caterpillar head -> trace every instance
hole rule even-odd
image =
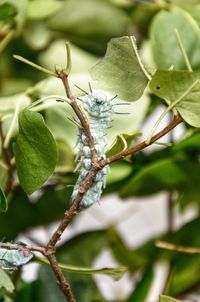
[[[111,114],[108,112],[112,111],[112,109],[113,105],[109,102],[109,99],[107,95],[102,92],[98,92],[89,95],[90,101],[90,115],[93,116],[101,118],[104,118]]]

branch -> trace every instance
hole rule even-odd
[[[68,76],[63,72],[61,71],[58,75],[58,76],[62,81],[67,97],[71,100],[70,104],[77,116],[82,126],[86,136],[88,140],[88,144],[90,148],[92,156],[92,161],[93,163],[97,163],[98,160],[97,155],[94,144],[93,138],[90,131],[89,125],[84,115],[78,105],[76,99],[73,95],[70,88],[68,80]]]
[[[6,243],[0,242],[0,248],[11,249],[11,250],[13,249],[15,250],[16,248],[16,250],[22,247],[24,245],[20,244],[14,243],[16,244],[10,243]],[[32,246],[26,245],[25,247],[31,251],[35,252],[39,252],[43,254],[44,256],[46,251],[45,248],[37,246]]]
[[[73,295],[71,288],[69,284],[66,280],[62,272],[62,271],[59,266],[55,255],[54,254],[50,254],[46,257],[48,257],[49,261],[54,272],[56,277],[57,277],[57,283],[59,287],[67,299],[68,302],[76,302],[76,301]]]
[[[181,116],[178,115],[173,118],[173,119],[167,126],[155,135],[152,137],[151,141],[147,144],[146,145],[146,141],[144,141],[132,147],[118,153],[111,157],[100,161],[99,163],[101,167],[105,167],[104,166],[116,161],[120,160],[127,156],[135,153],[151,145],[159,139],[164,136],[177,126],[179,124],[182,122],[183,122],[183,120]]]

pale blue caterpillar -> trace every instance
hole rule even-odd
[[[32,259],[33,255],[29,249],[24,246],[21,247],[17,249],[10,249],[0,248],[0,268],[6,271],[11,272],[12,272],[21,266],[27,263]]]
[[[115,105],[122,105],[126,103],[114,103],[116,96],[109,99],[108,94],[101,91],[92,91],[90,86],[90,93],[84,92],[87,94],[83,97],[79,98],[82,104],[87,116],[92,137],[93,137],[94,145],[99,159],[105,158],[106,154],[106,149],[105,130],[109,127],[111,120],[112,114],[117,113],[113,111]],[[81,128],[79,131],[79,151],[76,158],[78,162],[76,170],[80,173],[77,181],[74,188],[71,198],[71,202],[73,202],[77,195],[80,187],[88,173],[91,168],[92,161],[91,158],[91,152],[89,147],[87,138],[83,130]],[[106,181],[107,167],[105,167],[98,172],[91,187],[85,194],[82,199],[80,203],[80,208],[85,208],[91,205],[96,202],[99,202],[100,197],[102,193],[102,189],[106,187]]]

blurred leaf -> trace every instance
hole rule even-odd
[[[41,189],[39,196],[34,198],[34,202],[30,202],[26,194],[20,189],[16,190],[11,197],[9,204],[9,210],[5,213],[0,213],[0,238],[4,238],[6,234],[6,240],[10,241],[14,240],[19,233],[24,233],[28,228],[35,227],[43,225],[47,225],[53,222],[58,220],[62,217],[63,213],[69,206],[69,201],[71,193],[71,190],[67,188],[61,189],[56,188],[53,186],[48,186]],[[19,218],[16,217],[16,213],[19,213]]]
[[[127,197],[132,195],[137,196],[144,196],[155,193],[162,190],[169,190],[173,189],[177,187],[180,183],[181,185],[187,181],[187,175],[182,166],[171,158],[167,158],[160,160],[156,161],[142,168],[137,174],[132,176],[132,177],[124,186],[120,192],[120,196]]]
[[[133,11],[132,15],[132,19],[134,24],[138,25],[140,32],[142,29],[142,33],[146,33],[148,32],[149,24],[153,17],[161,8],[160,6],[162,5],[162,4],[154,2],[138,2],[136,6]],[[165,5],[163,2],[163,6]]]
[[[17,140],[14,146],[14,151],[16,162],[17,170],[21,186],[28,194],[30,194],[37,190],[48,178],[53,172],[55,168],[57,160],[57,148],[53,137],[51,133],[46,126],[42,117],[39,113],[32,112],[26,109],[20,113],[19,120],[19,133],[17,137]]]
[[[135,138],[141,135],[141,133],[128,134],[124,133],[122,134],[117,136],[114,142],[107,151],[106,156],[109,157],[110,157],[128,148],[133,140]]]
[[[109,185],[113,183],[115,183],[122,180],[127,177],[131,173],[132,169],[132,166],[126,162],[124,161],[120,161],[113,163],[110,167],[106,176],[106,181],[107,185]]]
[[[176,40],[174,29],[177,29],[179,33],[184,47],[188,56],[190,62],[194,70],[200,70],[200,59],[199,55],[200,43],[200,32],[198,26],[193,18],[185,11],[181,9],[177,8],[172,9],[168,11],[164,10],[158,13],[155,17],[152,24],[150,33],[151,35],[151,40],[152,48],[154,59],[159,69],[168,69],[172,66],[178,70],[182,69],[186,69],[185,63]]]
[[[91,69],[91,74],[94,80],[98,80],[99,84],[103,88],[114,94],[117,94],[120,99],[130,101],[135,101],[139,99],[142,95],[147,85],[148,81],[144,73],[138,60],[138,55],[135,42],[131,37],[121,37],[112,39],[108,44],[107,51],[104,58]]]
[[[161,98],[166,99],[169,103],[173,103],[181,97],[184,96],[181,101],[174,106],[178,111],[184,120],[191,125],[195,127],[200,127],[200,105],[199,101],[200,93],[200,82],[196,80],[196,76],[193,73],[181,71],[180,72],[176,71],[165,71],[157,70],[150,83],[150,87],[153,93]],[[189,88],[193,86],[193,88]]]
[[[167,296],[161,295],[160,298],[160,302],[182,302],[179,300],[177,300],[173,298]]]
[[[14,24],[14,18],[17,12],[15,6],[9,3],[5,3],[7,2],[0,4],[0,21],[4,21],[2,22],[7,23],[9,24],[12,25]]]
[[[0,288],[2,288],[2,287],[6,289],[6,291],[10,292],[11,293],[13,292],[15,288],[9,276],[1,269],[0,270]]]
[[[77,301],[89,302],[87,301],[103,302],[104,300],[98,290],[94,282],[90,276],[81,275],[81,273],[77,279],[77,274],[69,273],[65,273],[65,275],[72,288],[72,290],[75,295]],[[43,265],[40,269],[39,277],[35,283],[38,286],[35,288],[37,299],[34,300],[53,302],[58,301],[63,301],[58,298],[61,293],[58,288],[56,284],[56,280],[51,268]],[[80,254],[80,248],[79,250],[79,261],[81,261],[82,254]],[[51,286],[51,291],[48,290],[49,286]],[[86,252],[90,250],[87,248]],[[83,251],[85,250],[81,247]]]
[[[51,268],[45,266],[41,266],[39,270],[39,274],[37,280],[35,281],[31,284],[32,288],[32,294],[31,292],[30,302],[32,301],[53,302],[57,301],[62,302],[66,301],[65,297],[59,289],[56,283],[56,279],[54,274]],[[18,301],[21,302],[21,300]]]
[[[0,117],[1,117],[7,114],[11,113],[13,114],[16,109],[16,107],[20,107],[19,109],[21,110],[28,106],[30,103],[30,98],[26,95],[22,93],[21,94],[9,95],[11,96],[4,97],[0,97]]]
[[[8,208],[8,205],[6,197],[4,194],[3,190],[0,188],[0,209],[2,212],[6,212]]]
[[[152,267],[147,267],[147,268],[143,275],[141,279],[137,284],[136,287],[131,295],[128,299],[127,302],[134,302],[145,301],[145,299],[149,291],[151,285],[153,281],[153,278],[154,276]]]
[[[45,2],[42,0],[35,0],[30,2],[29,2],[28,6],[27,17],[31,19],[38,20],[50,17],[53,13],[54,14],[62,8],[63,4],[64,3],[53,0],[46,0]]]
[[[106,154],[107,157],[110,157],[121,151],[125,150],[127,148],[127,144],[125,139],[124,139],[123,135],[118,135],[116,138],[116,139],[112,145],[109,149]]]
[[[77,44],[83,48],[90,49],[95,49],[100,53],[104,52],[105,44],[109,38],[117,36],[121,36],[128,33],[128,29],[130,25],[130,19],[124,11],[119,9],[106,0],[86,0],[82,1],[76,0],[67,0],[65,4],[61,11],[49,20],[49,25],[51,29],[67,33],[68,38],[71,42]]]
[[[66,117],[72,117],[73,115],[72,110],[67,106],[55,106],[57,107],[50,108],[45,112],[46,122],[47,125],[50,130],[53,134],[56,139],[60,139],[64,141],[68,144],[69,144],[71,148],[74,148],[77,138],[77,127]]]
[[[111,226],[108,230],[108,234],[109,246],[115,259],[122,265],[127,267],[131,272],[137,271],[139,269],[144,267],[147,263],[147,259],[142,255],[141,255],[135,251],[128,248],[120,237],[116,230],[112,227]]]
[[[15,18],[16,23],[18,32],[21,32],[23,28],[24,23],[25,23],[27,7],[28,5],[28,0],[8,0],[8,3],[10,3],[15,6],[16,10],[17,10],[17,14]]]
[[[58,151],[58,160],[57,165],[55,171],[56,172],[60,173],[73,172],[75,168],[74,158],[74,154],[71,148],[67,143],[66,141],[59,139],[56,140]]]
[[[107,236],[105,231],[104,230],[101,230],[97,231],[91,231],[82,233],[65,242],[65,244],[58,248],[57,253],[58,258],[59,262],[65,263],[71,265],[75,265],[75,266],[79,265],[84,266],[91,266],[93,261],[98,254],[107,246]],[[81,253],[80,255],[80,251],[81,249]]]
[[[178,253],[173,251],[165,251],[165,255],[172,257],[173,261],[172,260],[173,265],[172,270],[169,286],[169,290],[168,294],[174,296],[182,293],[188,290],[194,286],[199,283],[200,279],[199,273],[200,261],[200,255],[196,254],[190,255],[182,253]],[[173,236],[170,240],[173,244],[186,246],[189,245],[196,247],[200,246],[200,240],[198,231],[200,226],[200,221],[199,217],[191,221],[183,226],[183,227],[173,234]]]

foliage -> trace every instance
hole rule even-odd
[[[169,272],[164,292],[160,297],[160,302],[177,302],[176,297],[191,294],[200,281],[199,271],[200,265],[200,258],[198,254],[190,255],[159,249],[154,245],[158,239],[182,245],[200,246],[199,232],[200,222],[199,214],[200,198],[200,165],[199,161],[200,143],[200,104],[199,99],[200,77],[200,0],[192,1],[192,6],[185,0],[151,2],[106,0],[59,0],[2,0],[0,4],[0,138],[1,143],[0,162],[0,239],[6,237],[6,241],[14,241],[22,234],[27,234],[30,228],[34,231],[41,226],[47,228],[62,218],[64,213],[70,206],[70,198],[72,190],[67,186],[75,183],[77,176],[74,172],[76,151],[74,147],[77,137],[77,129],[73,122],[74,113],[66,98],[63,86],[58,77],[50,77],[66,66],[65,40],[70,41],[72,68],[69,79],[73,94],[80,96],[80,91],[73,85],[76,84],[88,92],[88,80],[92,83],[93,88],[105,89],[123,101],[130,102],[128,106],[120,106],[120,112],[125,113],[129,112],[130,116],[114,116],[113,128],[108,129],[108,141],[107,156],[111,157],[143,140],[140,131],[147,120],[152,117],[158,108],[164,108],[162,113],[149,133],[144,133],[143,138],[148,144],[162,119],[179,113],[184,122],[184,130],[181,139],[175,142],[173,137],[171,144],[130,155],[111,165],[104,194],[117,193],[125,202],[126,198],[142,198],[161,192],[168,192],[173,198],[173,206],[180,211],[195,205],[196,217],[171,232],[167,231],[155,238],[150,239],[134,249],[127,246],[116,225],[108,226],[100,230],[82,230],[81,234],[75,234],[61,243],[56,252],[59,262],[68,267],[76,267],[74,272],[64,271],[65,276],[71,285],[77,301],[107,301],[95,280],[89,275],[83,273],[84,269],[93,267],[94,261],[102,251],[109,250],[118,266],[109,272],[114,277],[122,277],[125,266],[130,275],[136,277],[138,281],[124,301],[131,302],[148,302],[148,296],[156,278],[154,273],[156,265],[161,261],[167,263]],[[65,301],[56,284],[55,276],[49,267],[41,263],[35,280],[30,283],[22,279],[20,270],[18,275],[8,275],[0,269],[0,302],[8,298],[14,301]],[[44,73],[13,58],[12,54],[17,54],[39,65]],[[137,37],[137,41],[132,37],[131,32]],[[106,268],[102,268],[102,273],[106,272]]]

